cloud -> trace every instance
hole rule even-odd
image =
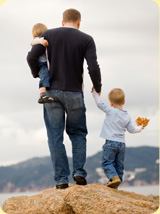
[[[80,30],[92,35],[96,43],[98,59],[102,74],[102,81],[103,85],[102,98],[108,105],[107,95],[110,90],[115,87],[120,87],[125,91],[126,97],[126,103],[124,107],[130,114],[133,120],[138,116],[145,116],[151,118],[149,125],[142,134],[134,135],[126,134],[127,146],[149,145],[158,146],[158,142],[159,90],[159,31],[159,13],[157,4],[150,0],[102,0],[99,2],[95,0],[82,1],[64,0],[55,1],[51,0],[30,0],[26,1],[22,0],[8,0],[0,7],[1,45],[1,50],[0,55],[1,61],[0,65],[1,75],[0,83],[1,89],[0,139],[0,164],[8,163],[26,159],[35,156],[49,155],[49,151],[47,143],[47,137],[43,117],[43,106],[37,103],[39,94],[38,87],[38,79],[33,79],[26,61],[26,57],[29,50],[32,38],[31,31],[33,25],[38,22],[46,24],[49,28],[61,26],[62,13],[65,9],[72,8],[78,9],[82,14],[82,20]],[[104,140],[99,138],[100,129],[103,123],[104,114],[97,109],[90,92],[92,84],[88,74],[86,62],[84,71],[85,101],[87,109],[88,139],[88,155],[93,154],[100,150]],[[65,134],[65,143],[69,155],[71,156],[71,145],[67,136]]]

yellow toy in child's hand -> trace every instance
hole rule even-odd
[[[138,117],[136,120],[137,126],[143,125],[141,126],[146,127],[148,124],[150,120],[150,119]]]

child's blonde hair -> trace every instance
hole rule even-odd
[[[113,89],[109,92],[108,97],[110,102],[115,103],[113,104],[123,105],[125,100],[125,94],[122,89],[116,88],[114,89]]]
[[[39,37],[43,32],[47,30],[47,28],[44,24],[40,23],[38,23],[34,25],[32,29],[32,33],[33,37]]]

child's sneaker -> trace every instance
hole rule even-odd
[[[55,100],[51,97],[49,97],[45,95],[42,96],[41,95],[38,101],[38,103],[42,104],[46,103],[50,103],[54,101]]]
[[[121,181],[119,177],[120,176],[115,176],[111,178],[106,185],[108,187],[116,189],[115,188],[115,187],[118,188],[118,187],[121,183]]]
[[[117,190],[118,190],[118,186],[120,185],[116,185],[111,188]]]

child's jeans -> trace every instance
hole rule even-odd
[[[42,64],[40,66],[40,70],[38,74],[40,79],[39,86],[39,88],[44,87],[50,87],[50,77],[47,65],[47,63],[42,63],[44,64],[40,63],[38,64]]]
[[[125,143],[112,141],[106,140],[106,142],[103,146],[103,153],[102,162],[102,166],[104,170],[105,175],[110,179],[113,177],[118,175],[122,182],[122,180],[124,168],[125,149]]]

